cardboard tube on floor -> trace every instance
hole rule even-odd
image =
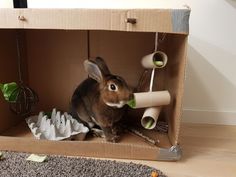
[[[132,108],[140,108],[151,107],[155,107],[159,106],[168,105],[170,102],[171,96],[170,98],[170,93],[167,91],[156,91],[152,92],[146,92],[134,93],[134,105],[133,103]]]
[[[168,58],[166,54],[164,52],[160,51],[157,51],[153,53],[145,56],[143,57],[141,62],[143,67],[146,68],[161,68],[165,67],[165,66],[167,63]]]
[[[161,109],[161,107],[148,107],[150,108],[146,108],[146,110],[144,112],[143,116],[141,120],[141,125],[146,129],[151,129],[155,128],[157,122]]]

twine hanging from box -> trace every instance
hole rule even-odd
[[[21,35],[21,31],[17,30],[16,35],[16,39],[17,57],[18,71],[19,83],[17,89],[14,90],[11,94],[16,96],[15,100],[9,101],[10,105],[10,110],[16,114],[21,116],[24,117],[29,116],[32,111],[33,108],[38,101],[39,101],[38,96],[34,90],[24,84],[22,77],[22,63],[21,44],[21,38],[20,40]]]

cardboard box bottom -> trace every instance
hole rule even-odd
[[[159,138],[161,142],[159,147],[151,145],[145,142],[141,139],[131,134],[125,135],[119,143],[110,143],[101,138],[95,138],[84,141],[56,141],[40,140],[34,139],[25,122],[23,122],[17,126],[12,128],[4,133],[0,137],[0,150],[14,151],[23,152],[45,154],[63,155],[72,156],[94,157],[107,158],[137,159],[144,160],[169,160],[167,161],[179,160],[181,153],[176,151],[176,146],[171,146],[167,134],[160,135]]]

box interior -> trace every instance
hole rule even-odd
[[[84,70],[82,62],[88,58],[88,31],[84,30],[50,30],[28,29],[26,30],[20,30],[23,48],[22,49],[22,70],[24,81],[30,87],[35,90],[39,97],[39,102],[34,113],[41,111],[50,111],[55,107],[59,110],[68,111],[70,99],[74,90],[80,82],[87,78],[87,74]],[[153,52],[155,40],[155,33],[147,32],[129,32],[107,31],[93,30],[89,32],[89,39],[90,57],[94,57],[99,56],[105,59],[112,73],[123,77],[132,88],[137,87],[139,79],[144,69],[140,62],[142,57]],[[164,41],[160,44],[159,49],[165,52],[168,56],[168,62],[165,68],[156,70],[155,90],[168,90],[171,95],[171,104],[164,107],[159,119],[167,121],[169,126],[168,134],[164,134],[153,130],[152,131],[141,129],[143,133],[155,139],[159,139],[161,143],[157,146],[168,148],[178,143],[178,138],[180,122],[180,116],[182,100],[184,67],[185,65],[185,52],[187,35],[181,34],[166,34]],[[17,30],[4,29],[0,31],[0,58],[1,62],[0,67],[0,83],[6,83],[18,80],[16,37]],[[25,138],[32,139],[33,137],[23,118],[15,115],[8,109],[9,105],[0,94],[0,135],[5,136]],[[127,133],[123,135],[119,143],[126,144],[149,146],[146,142],[137,137]],[[133,110],[131,115],[125,115],[125,119],[130,119],[135,124],[140,124],[140,120],[142,116],[142,110]],[[99,138],[91,138],[85,141],[102,142],[106,140]]]

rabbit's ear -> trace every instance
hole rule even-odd
[[[101,82],[103,81],[103,75],[100,69],[97,64],[90,60],[85,60],[84,63],[84,67],[87,72],[90,75],[88,76],[100,83]]]
[[[110,71],[108,67],[103,58],[99,57],[96,57],[95,61],[98,66],[104,75],[109,75],[110,73]]]

